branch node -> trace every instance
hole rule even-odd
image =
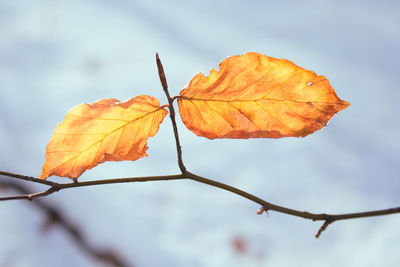
[[[263,207],[260,207],[257,211],[257,215],[260,215],[265,211]]]
[[[263,206],[261,207],[257,210],[257,214],[260,215],[265,212],[267,218],[269,217],[269,213],[267,212],[271,209],[270,208]]]

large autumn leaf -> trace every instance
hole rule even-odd
[[[324,127],[333,115],[349,106],[349,103],[338,98],[334,90],[324,76],[318,76],[315,72],[304,69],[285,59],[278,59],[252,52],[238,56],[234,56],[226,59],[219,64],[220,70],[212,70],[207,78],[201,73],[197,74],[190,82],[186,88],[181,91],[178,97],[179,110],[184,124],[197,135],[206,137],[210,139],[221,138],[259,138],[263,137],[276,138],[293,136],[294,137],[302,137],[312,133]]]
[[[46,159],[39,179],[44,179],[51,175],[74,178],[79,177],[84,171],[92,168],[106,161],[136,160],[147,155],[147,139],[155,135],[168,111],[162,107],[157,99],[146,95],[142,95],[123,102],[111,98],[100,100],[92,104],[82,104],[73,108],[66,114],[65,118],[57,127],[46,149]]]

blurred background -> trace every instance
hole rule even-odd
[[[259,1],[211,1],[57,0],[15,0],[0,2],[0,170],[35,176],[40,174],[46,146],[57,124],[61,122],[69,109],[81,103],[111,97],[123,100],[142,94],[152,95],[165,104],[166,100],[160,85],[155,62],[155,52],[159,53],[165,69],[171,95],[177,95],[197,72],[208,73],[227,57],[254,51],[274,57],[288,59],[300,66],[327,77],[340,98],[351,103],[350,107],[334,116],[327,127],[305,138],[234,140],[213,141],[195,136],[178,120],[185,164],[191,172],[240,188],[273,203],[310,212],[342,213],[399,207],[400,114],[399,65],[400,31],[400,1]],[[335,222],[316,240],[314,236],[321,224],[273,212],[257,216],[258,205],[231,193],[190,181],[176,181],[112,185],[64,190],[40,200],[53,206],[81,231],[85,239],[94,247],[114,251],[125,262],[137,266],[398,266],[400,243],[400,215]],[[0,266],[109,266],[85,252],[61,226],[48,227],[46,216],[33,202],[23,201],[0,202]],[[157,135],[149,140],[149,157],[134,162],[106,163],[84,173],[79,180],[170,174],[179,173],[171,124],[166,118]],[[42,186],[23,183],[34,191],[43,190]],[[0,190],[1,195],[13,195],[19,192]],[[54,182],[70,182],[64,178],[51,177]],[[1,175],[0,182],[10,180]]]

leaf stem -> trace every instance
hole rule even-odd
[[[172,123],[176,144],[177,153],[178,161],[178,165],[182,173],[182,174],[186,172],[186,168],[184,165],[182,157],[182,151],[179,139],[178,131],[175,116],[175,111],[173,105],[173,101],[170,95],[168,90],[168,86],[165,75],[164,69],[160,59],[158,53],[156,53],[156,61],[159,75],[163,90],[168,100],[170,113],[170,118]]]

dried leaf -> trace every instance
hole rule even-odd
[[[333,115],[349,106],[349,103],[338,98],[334,90],[324,76],[318,76],[312,71],[306,70],[285,59],[278,59],[252,52],[243,55],[230,57],[221,62],[219,72],[213,69],[207,78],[201,72],[194,77],[186,88],[181,91],[178,97],[179,111],[185,126],[197,135],[206,137],[210,139],[221,138],[257,138],[266,137],[270,138],[293,137],[303,137],[324,127]]]
[[[136,160],[147,155],[147,139],[155,135],[159,129],[159,125],[167,114],[167,110],[161,107],[158,100],[150,96],[142,95],[123,102],[111,98],[100,100],[92,104],[82,104],[70,110],[66,115],[64,120],[57,127],[46,149],[46,159],[39,179],[45,179],[51,175],[74,178],[78,178],[83,172],[96,166],[106,161]]]

